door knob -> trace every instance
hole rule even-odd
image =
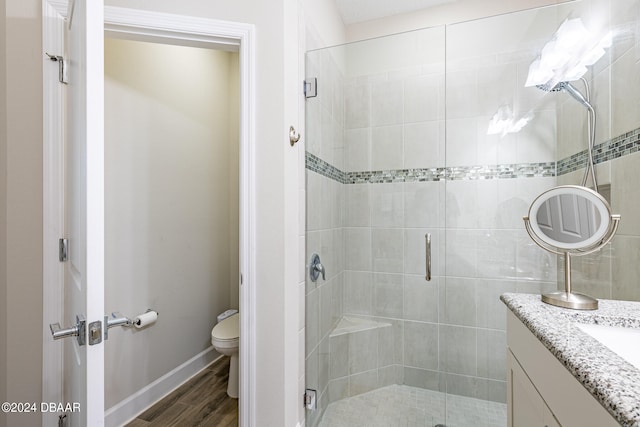
[[[82,315],[76,315],[76,325],[72,326],[68,328],[62,328],[59,323],[50,324],[50,329],[54,340],[58,340],[63,338],[72,337],[77,337],[78,345],[83,346],[86,341],[86,318]]]
[[[293,147],[299,140],[300,139],[300,135],[295,129],[293,126],[290,126],[289,137],[290,141],[290,145]]]

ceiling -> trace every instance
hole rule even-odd
[[[419,10],[439,5],[456,1],[457,0],[335,0],[345,25],[366,21]]]

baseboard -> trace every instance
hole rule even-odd
[[[213,346],[209,348],[174,369],[127,398],[105,411],[105,427],[114,427],[121,426],[132,420],[141,413],[190,379],[204,368],[216,360],[220,357],[218,353],[214,351]]]

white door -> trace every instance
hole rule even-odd
[[[104,10],[103,0],[70,0],[68,10],[66,32],[67,99],[65,154],[65,235],[69,243],[68,260],[65,264],[65,326],[76,325],[76,316],[83,316],[86,320],[86,328],[80,331],[80,337],[65,338],[64,398],[65,408],[72,426],[102,426],[104,422],[104,347],[102,325],[104,318],[104,137],[103,92],[104,79],[103,62],[103,42]],[[78,338],[84,338],[84,344],[79,343]]]
[[[537,214],[537,219],[541,230],[549,237],[557,241],[565,243],[574,243],[586,240],[592,236],[598,228],[600,222],[598,212],[595,207],[588,199],[574,195],[565,195],[567,194],[553,197],[543,204]]]

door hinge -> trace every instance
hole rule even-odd
[[[68,247],[69,244],[68,239],[64,238],[60,238],[59,241],[59,260],[60,262],[64,262],[68,260],[69,246]]]
[[[303,394],[304,405],[306,409],[311,410],[316,410],[317,408],[317,391],[312,389],[306,389],[304,395]]]
[[[303,83],[304,83],[303,91],[304,91],[305,98],[309,98],[316,97],[317,95],[317,78],[308,78],[306,79],[305,79]]]
[[[48,53],[44,52],[50,60],[54,62],[58,62],[59,75],[58,78],[60,83],[66,84],[68,83],[67,78],[66,62],[64,58],[62,56],[56,55],[52,55]]]
[[[59,427],[66,427],[68,418],[66,413],[62,413],[64,414],[59,415],[58,426]]]

